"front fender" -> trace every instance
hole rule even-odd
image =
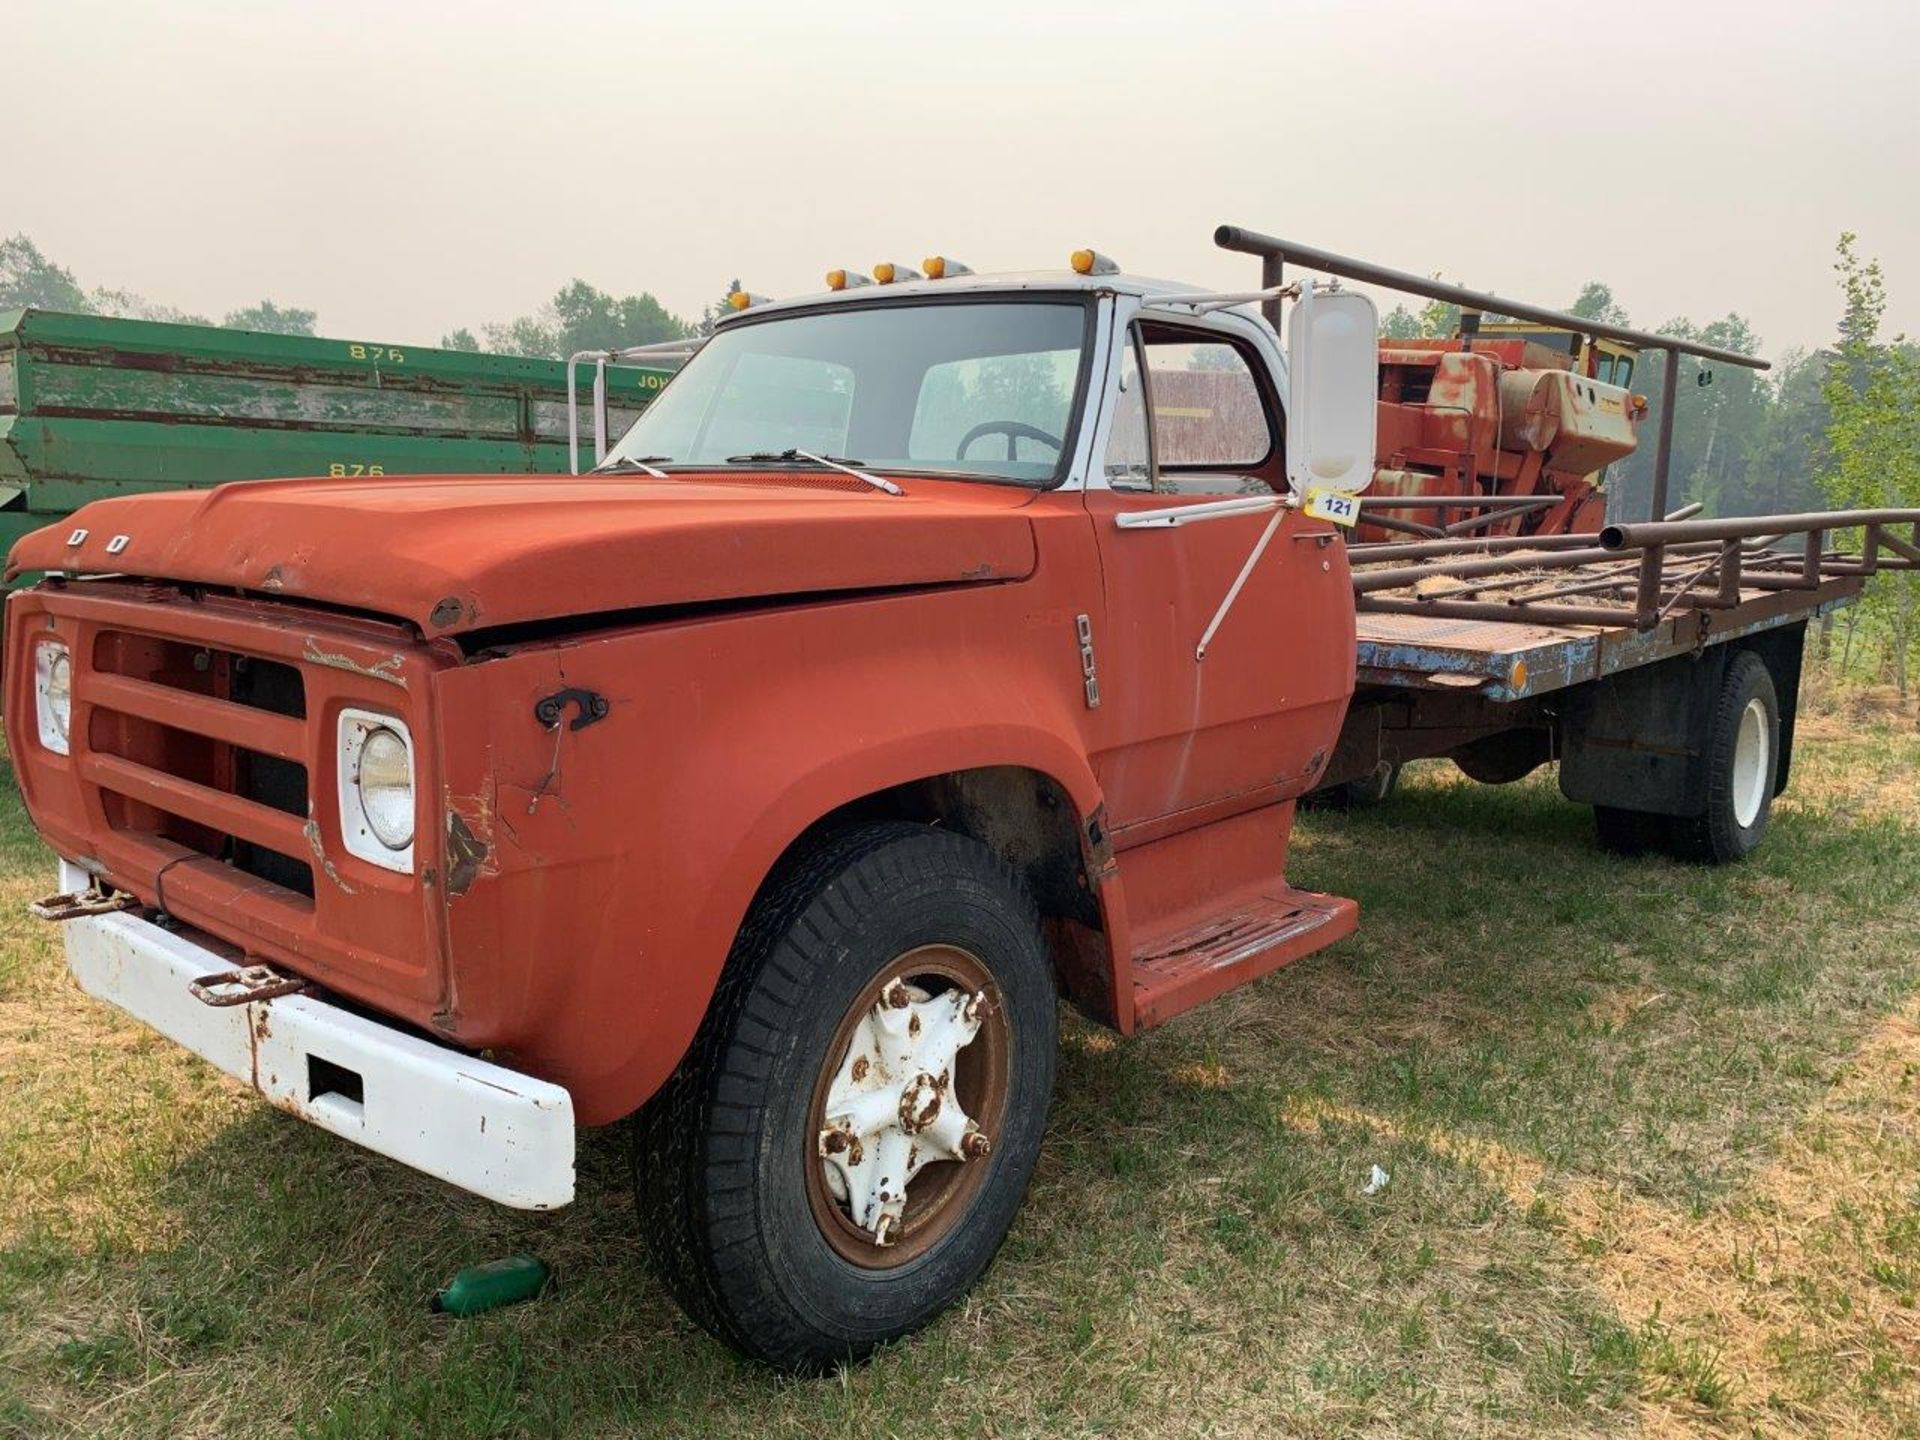
[[[568,1086],[584,1123],[602,1123],[634,1110],[667,1078],[693,1038],[740,925],[765,877],[790,844],[823,816],[859,797],[944,771],[1020,765],[1052,777],[1085,817],[1100,803],[1080,727],[1086,706],[1070,624],[1058,637],[1043,585],[975,586],[721,616],[543,646],[445,674],[440,698],[442,777],[449,831],[463,835],[467,863],[444,881],[454,1006],[446,1027],[466,1044],[510,1049],[517,1064]],[[543,730],[532,717],[537,699],[560,688],[588,689],[608,699],[607,718],[578,729]]]

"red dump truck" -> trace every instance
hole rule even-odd
[[[1800,641],[1807,617],[1854,594],[1874,567],[1916,561],[1912,511],[1513,534],[1538,500],[1454,465],[1455,492],[1411,476],[1445,445],[1378,447],[1385,398],[1371,301],[1337,277],[1387,284],[1643,347],[1701,352],[1228,229],[1216,238],[1264,259],[1260,288],[1228,295],[1131,276],[1089,251],[1067,271],[976,277],[951,260],[732,314],[589,474],[272,481],[101,501],[15,545],[8,566],[47,577],[7,600],[5,720],[19,784],[62,877],[38,912],[60,923],[77,980],[314,1124],[505,1205],[546,1209],[574,1199],[575,1128],[632,1118],[642,1235],[673,1293],[707,1328],[748,1354],[801,1370],[851,1358],[934,1317],[981,1274],[1022,1204],[1049,1112],[1060,997],[1123,1034],[1149,1027],[1349,934],[1356,904],[1288,884],[1287,839],[1302,796],[1416,756],[1449,756],[1480,779],[1513,780],[1551,757],[1610,842],[1733,860],[1758,841],[1787,772]],[[1504,432],[1533,474],[1581,475],[1579,422]],[[1347,526],[1376,512],[1451,517],[1437,539],[1349,545]],[[1630,403],[1587,375],[1554,403]]]

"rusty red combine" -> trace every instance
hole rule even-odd
[[[1381,346],[1379,456],[1362,540],[1384,539],[1391,533],[1557,534],[1597,530],[1606,513],[1598,482],[1607,465],[1633,452],[1645,398],[1575,369],[1572,357],[1536,340],[1464,337],[1455,340],[1395,341]],[[1391,506],[1389,496],[1508,496],[1513,503],[1491,509],[1407,509]]]

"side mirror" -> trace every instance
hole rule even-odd
[[[1366,295],[1344,290],[1322,290],[1305,283],[1288,319],[1287,342],[1289,371],[1287,469],[1289,483],[1299,493],[1317,487],[1357,494],[1373,482],[1377,436],[1378,362],[1376,305]]]

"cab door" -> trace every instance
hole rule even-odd
[[[1170,528],[1122,528],[1119,516],[1285,494],[1284,425],[1267,343],[1245,319],[1167,319],[1151,312],[1126,324],[1104,459],[1086,493],[1103,567],[1104,633],[1093,638],[1101,701],[1095,726],[1094,764],[1117,841],[1134,826],[1160,832],[1304,792],[1324,765],[1353,683],[1353,620],[1343,548],[1328,525],[1270,507]],[[1281,518],[1201,658],[1198,643],[1277,512]]]

